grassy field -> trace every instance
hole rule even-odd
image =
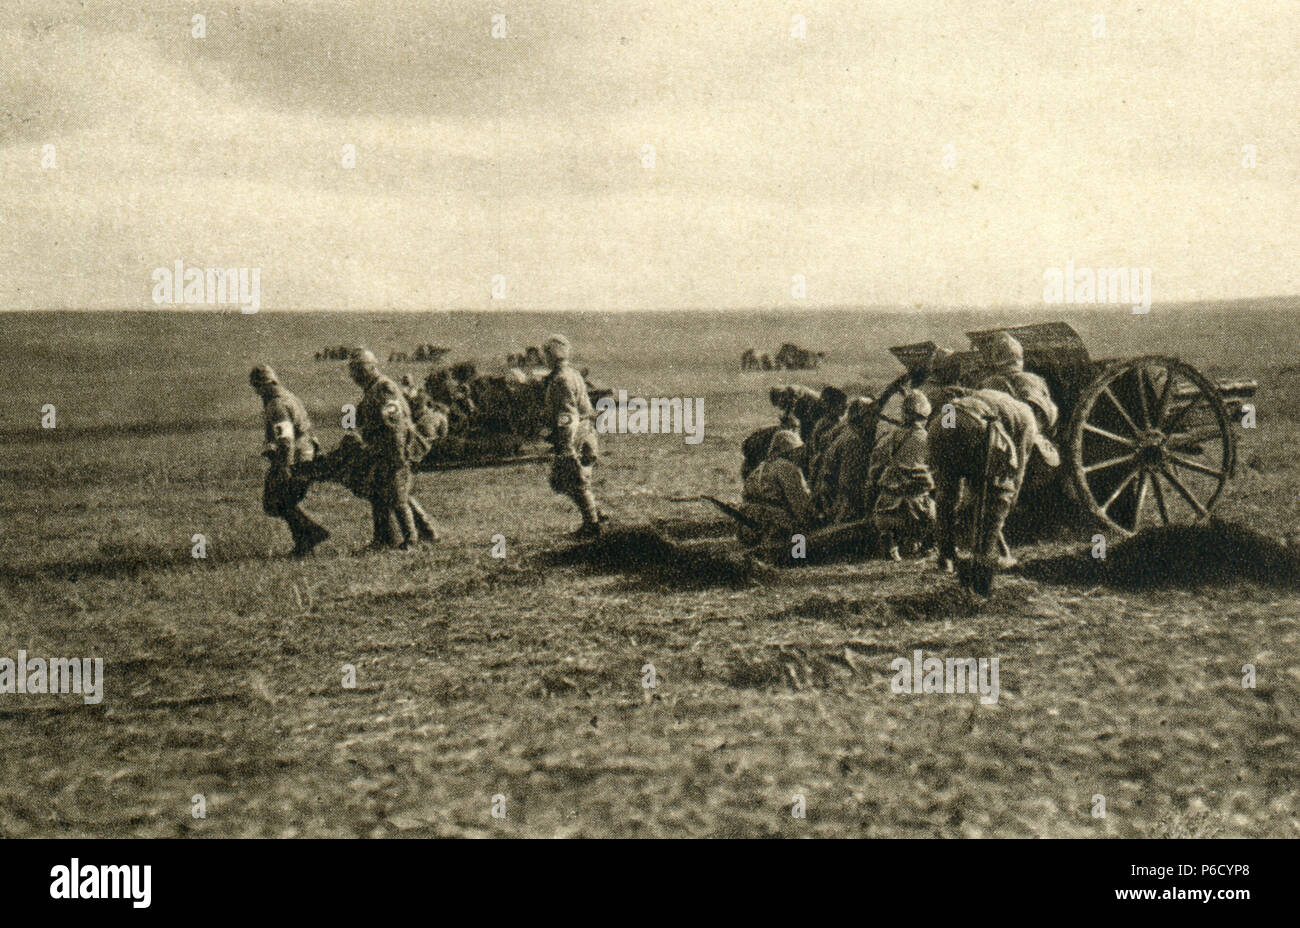
[[[0,411],[1,655],[102,656],[106,664],[104,702],[87,706],[77,696],[0,695],[6,775],[0,789],[0,834],[138,836],[1300,836],[1300,581],[1268,542],[1300,527],[1297,303],[1156,309],[1150,315],[989,313],[573,314],[0,314],[0,362],[11,399]],[[1259,428],[1241,432],[1240,465],[1218,515],[1257,534],[1211,530],[1174,556],[1198,568],[1156,583],[1142,566],[1165,556],[1143,540],[1113,548],[1106,570],[1085,558],[1091,526],[1067,525],[1019,548],[1023,568],[1002,578],[990,600],[975,600],[923,563],[839,562],[783,570],[742,564],[714,512],[665,501],[670,494],[709,492],[737,498],[740,438],[770,418],[765,392],[782,375],[738,373],[741,350],[773,351],[785,339],[830,352],[831,364],[800,381],[883,384],[900,371],[886,347],[927,338],[962,348],[965,330],[1051,318],[1072,321],[1097,358],[1172,352],[1208,371],[1258,378]],[[704,397],[705,441],[689,447],[677,436],[608,436],[596,491],[621,526],[653,528],[675,543],[672,573],[657,571],[617,536],[593,554],[569,550],[577,514],[548,489],[543,465],[420,475],[419,494],[445,531],[442,544],[409,553],[360,553],[370,531],[367,507],[335,486],[316,487],[308,504],[335,534],[311,559],[288,559],[288,532],[260,512],[260,405],[245,381],[250,364],[266,359],[307,403],[327,447],[340,439],[340,406],[357,398],[340,363],[311,360],[325,344],[366,343],[382,355],[432,341],[483,361],[539,342],[552,329],[567,332],[597,382],[635,395]],[[917,650],[940,657],[998,657],[1001,693],[995,706],[968,695],[894,695],[889,662]],[[56,406],[57,428],[39,428],[43,405]],[[193,534],[207,536],[207,558],[191,557]],[[506,536],[507,557],[491,557],[493,535]],[[1242,688],[1244,663],[1257,667],[1257,686]],[[190,815],[194,795],[206,797],[206,819]],[[343,665],[356,667],[356,687],[343,687]],[[805,797],[806,818],[791,815],[795,794]],[[657,686],[642,687],[644,665],[652,664]]]

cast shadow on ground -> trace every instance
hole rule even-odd
[[[580,566],[598,573],[616,574],[635,579],[635,587],[694,589],[719,586],[738,587],[748,586],[769,575],[772,570],[743,552],[732,550],[735,545],[684,544],[673,541],[649,526],[634,526],[609,529],[597,538],[540,555],[545,566]]]
[[[1127,590],[1184,589],[1213,586],[1227,586],[1243,580],[1277,588],[1300,589],[1300,558],[1295,550],[1239,524],[1216,520],[1196,525],[1172,525],[1146,530],[1111,547],[1103,559],[1090,556],[1091,551],[1026,562],[1014,571],[1022,576],[1053,584],[1103,586]]]

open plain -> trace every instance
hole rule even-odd
[[[1145,317],[1123,311],[644,313],[388,313],[30,312],[0,315],[0,362],[10,399],[0,410],[0,653],[104,658],[104,700],[95,706],[69,695],[1,696],[0,834],[139,836],[1300,836],[1300,575],[1275,543],[1300,526],[1300,343],[1293,300],[1153,308]],[[1211,526],[1171,554],[1155,538],[1113,543],[1105,565],[1087,558],[1094,527],[1069,518],[1016,548],[1023,564],[979,600],[925,562],[839,561],[781,569],[741,561],[718,512],[665,499],[694,492],[739,498],[740,439],[771,419],[767,387],[784,381],[882,386],[902,371],[887,347],[927,339],[962,349],[966,330],[1059,318],[1072,322],[1096,358],[1174,353],[1209,373],[1257,378],[1258,427],[1239,431],[1238,468]],[[339,441],[342,404],[357,400],[341,362],[313,360],[323,345],[368,344],[381,356],[434,342],[483,365],[565,331],[595,382],[633,395],[704,398],[704,442],[691,446],[675,435],[606,436],[595,489],[625,532],[594,548],[574,551],[572,505],[548,491],[544,464],[419,474],[416,487],[445,534],[441,544],[407,553],[368,553],[369,510],[336,485],[316,486],[307,503],[334,537],[307,560],[287,558],[288,533],[259,510],[261,425],[247,369],[266,360],[307,404],[326,447]],[[1001,698],[985,706],[973,695],[894,695],[889,662],[919,650],[938,657],[999,657]],[[744,348],[772,351],[785,340],[828,352],[818,372],[739,372]],[[667,560],[630,544],[652,531],[674,545]],[[192,557],[193,535],[206,536],[206,558]],[[40,427],[45,405],[55,406],[57,426]],[[1242,686],[1244,664],[1256,667],[1255,687]],[[491,556],[495,535],[505,536],[506,557]]]

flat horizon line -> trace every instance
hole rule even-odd
[[[422,314],[487,313],[577,313],[600,314],[674,313],[778,313],[801,312],[879,312],[892,313],[969,312],[986,313],[1044,311],[1087,311],[1132,314],[1132,304],[1090,303],[982,304],[792,304],[751,306],[606,308],[601,309],[517,307],[460,307],[454,308],[358,307],[285,308],[263,307],[254,313],[243,313],[236,304],[163,304],[153,307],[112,307],[0,308],[0,315],[31,313],[204,313],[244,315],[307,313]],[[1300,294],[1153,302],[1149,311],[1220,305],[1300,302]]]

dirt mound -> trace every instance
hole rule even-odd
[[[584,565],[603,572],[641,575],[658,583],[680,587],[727,586],[745,586],[758,579],[765,569],[754,559],[700,544],[690,545],[677,544],[651,528],[640,526],[607,530],[597,538],[552,555],[549,560],[555,565]]]
[[[1091,583],[1132,590],[1225,586],[1245,579],[1269,586],[1300,587],[1300,556],[1279,542],[1236,523],[1214,520],[1199,525],[1172,525],[1143,531],[1111,547],[1105,559],[1074,555],[1029,563],[1019,571],[1025,575],[1053,582]]]

